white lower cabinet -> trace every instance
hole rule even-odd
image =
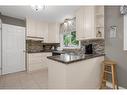
[[[102,73],[101,67],[102,69],[102,61],[104,61],[104,56],[102,56],[98,57],[89,59],[76,62],[69,64],[63,64],[63,63],[52,60],[49,60],[48,67],[48,85],[49,89],[98,89],[100,87],[101,71]]]
[[[42,69],[47,68],[48,61],[47,56],[51,56],[53,54],[48,52],[47,53],[45,52],[42,53],[31,53],[27,54],[27,71],[32,71]]]

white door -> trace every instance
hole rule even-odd
[[[24,71],[25,69],[25,51],[24,53],[25,47],[25,29],[24,27],[14,26],[15,25],[2,24],[2,74],[15,73],[13,72]]]
[[[2,67],[1,56],[1,19],[0,21],[0,76],[1,74]]]

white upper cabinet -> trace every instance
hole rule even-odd
[[[76,28],[77,40],[93,39],[102,38],[104,33],[100,32],[103,31],[99,29],[101,29],[105,26],[104,25],[100,25],[104,23],[104,20],[101,16],[101,20],[97,15],[101,15],[101,13],[95,10],[97,10],[102,7],[99,7],[98,9],[94,6],[87,6],[85,7],[80,7],[76,12]],[[97,32],[98,30],[100,34],[97,34]],[[96,24],[101,26],[99,27],[100,26],[95,26],[97,25]],[[95,29],[97,28],[100,30]],[[96,13],[97,12],[99,13]]]
[[[48,23],[46,22],[42,22],[41,25],[40,32],[42,33],[44,40],[44,42],[48,42]]]
[[[85,37],[85,30],[84,32],[85,28],[84,30],[85,25],[84,27],[85,22],[83,20],[85,19],[84,14],[84,8],[80,8],[76,13],[76,36],[78,40],[86,38]]]
[[[104,6],[96,6],[95,9],[95,21],[96,31],[95,29],[96,33],[96,38],[104,38]],[[99,33],[100,33],[100,34],[99,35]]]
[[[27,19],[26,22],[27,32],[27,36],[33,36],[33,37],[36,35],[35,32],[36,34],[35,30],[36,32],[35,26],[35,22],[31,19]]]
[[[36,30],[36,36],[39,37],[44,37],[44,33],[48,31],[47,28],[47,26],[48,28],[47,23],[43,23],[39,21],[36,21],[36,26],[35,24]]]
[[[90,6],[86,6],[88,7],[82,7],[76,11],[76,27],[77,39],[79,40],[90,39],[95,37],[95,31],[94,33],[95,29],[94,24],[95,26],[94,21],[95,16],[94,13],[94,7]]]
[[[48,42],[49,42],[52,43],[50,42],[55,43],[59,43],[59,28],[60,24],[58,23],[49,23],[48,26]]]
[[[44,38],[44,42],[49,43],[59,43],[59,23],[53,23],[43,22],[36,20],[32,20],[34,19],[27,18],[26,22],[27,20],[27,36],[34,37]]]
[[[34,20],[29,18],[28,17],[26,21],[27,25],[27,36],[33,37],[37,37],[44,38],[44,42],[47,42],[48,40],[48,23],[39,21],[38,20]]]
[[[84,14],[85,16],[84,23],[85,21],[85,38],[88,39],[95,38],[95,34],[96,36],[95,31],[95,17],[94,12],[95,14],[94,10],[95,12],[94,7],[90,6],[91,7],[87,6],[89,7],[85,7],[84,11],[85,10]]]

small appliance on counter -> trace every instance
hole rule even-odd
[[[85,54],[93,54],[93,48],[92,44],[88,44],[90,45],[86,45],[85,48]]]
[[[42,43],[43,47],[43,50],[46,51],[56,51],[57,49],[58,46],[59,48],[60,44],[61,43]]]

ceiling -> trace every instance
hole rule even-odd
[[[78,6],[45,6],[45,9],[37,12],[34,10],[33,10],[31,6],[0,6],[0,12],[4,15],[13,17],[17,18],[24,19],[28,17],[29,17],[43,21],[54,22],[61,22],[66,18],[70,18],[74,17],[74,11],[78,9],[80,7]]]

